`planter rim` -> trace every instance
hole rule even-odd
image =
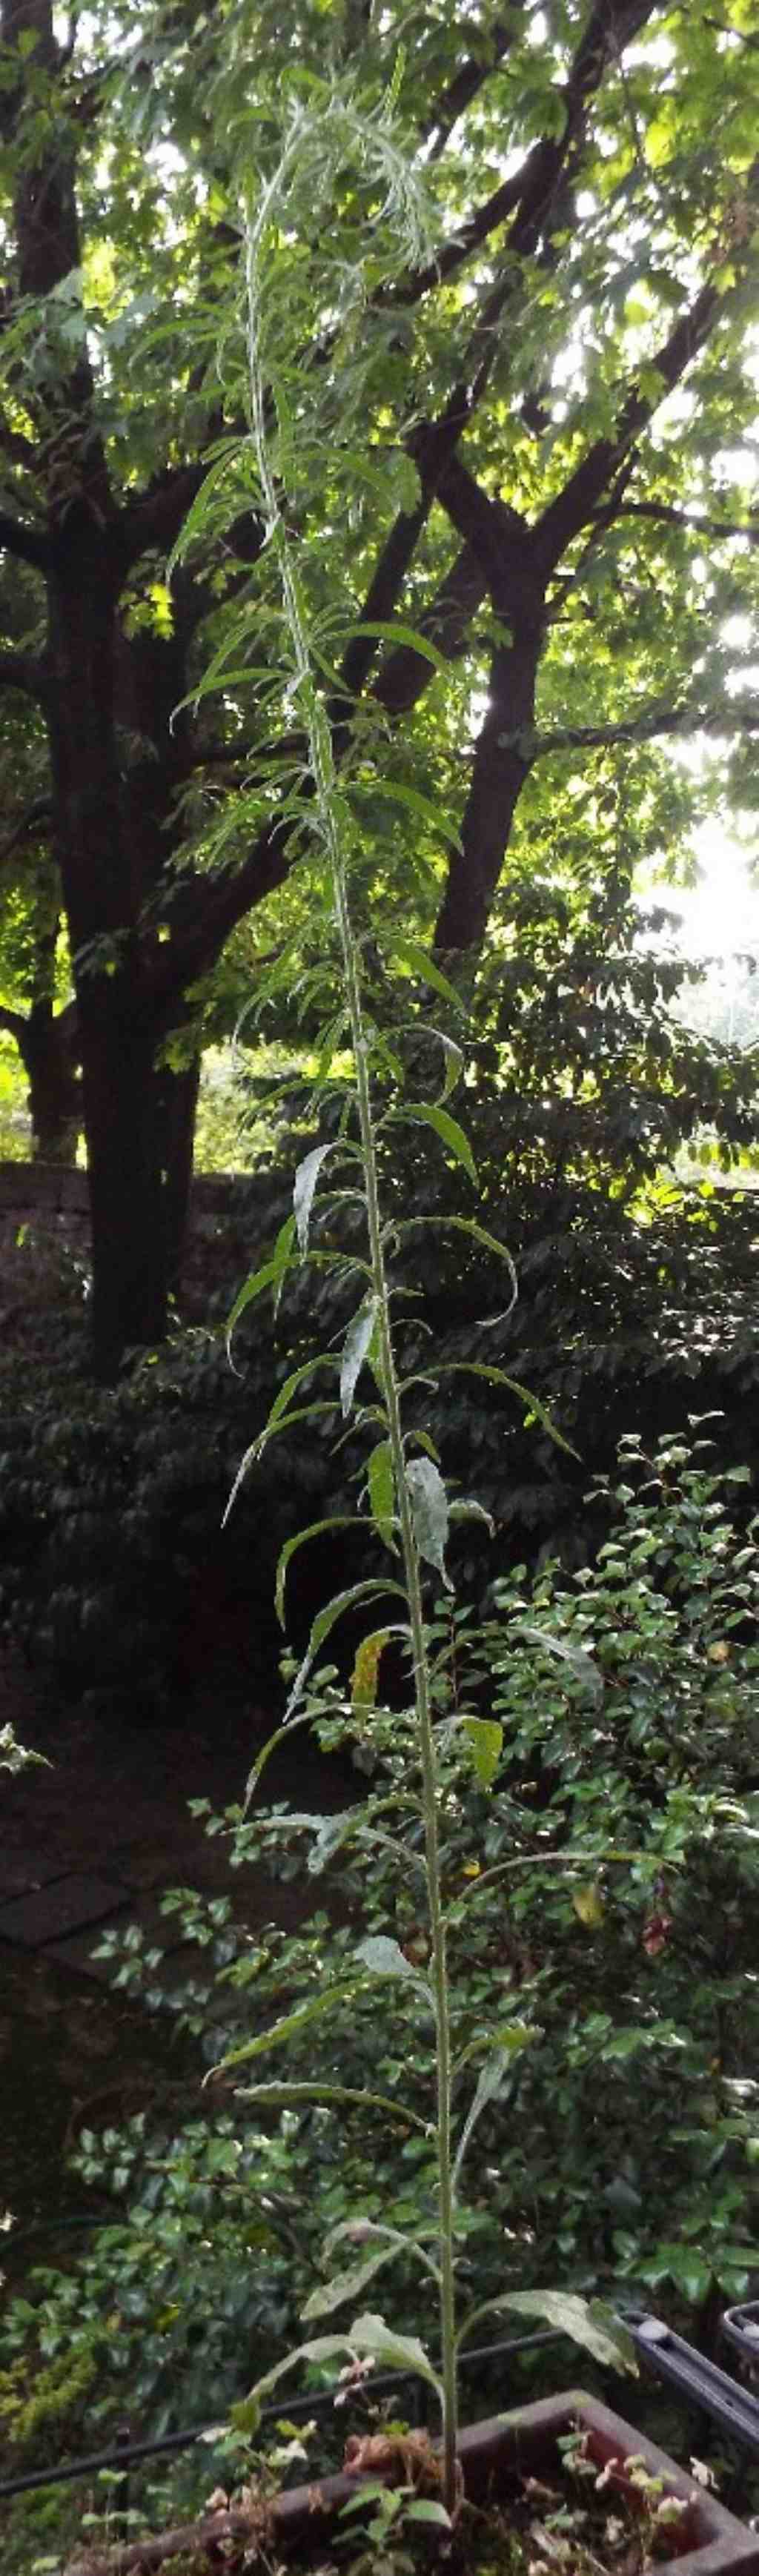
[[[748,2528],[655,2444],[599,2400],[579,2387],[490,2417],[461,2430],[458,2446],[466,2495],[476,2502],[489,2494],[500,2472],[547,2470],[554,2465],[557,2439],[575,2426],[588,2433],[594,2456],[603,2467],[611,2458],[637,2457],[652,2476],[663,2479],[669,2492],[688,2505],[692,2543],[668,2559],[657,2559],[655,2576],[751,2576],[759,2569],[759,2534]],[[321,2556],[341,2508],[361,2490],[361,2472],[343,2472],[282,2493],[271,2510],[270,2536],[286,2559],[306,2561]],[[256,2541],[249,2510],[234,2506],[208,2514],[201,2523],[106,2551],[96,2562],[103,2576],[129,2576],[159,2568],[168,2555],[235,2539]]]
[[[651,2475],[664,2480],[667,2490],[689,2505],[695,2545],[656,2563],[657,2576],[737,2576],[759,2569],[759,2535],[746,2527],[663,2450],[603,2403],[581,2388],[574,2388],[462,2428],[457,2446],[468,2497],[486,2493],[499,2472],[545,2463],[547,2449],[576,2424],[590,2434],[601,2467],[612,2457],[640,2457]],[[332,2519],[356,2492],[361,2478],[346,2472],[283,2495],[274,2508],[275,2535],[285,2551],[301,2552],[310,2534],[318,2548],[322,2513]]]

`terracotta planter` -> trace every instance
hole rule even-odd
[[[662,2451],[594,2397],[580,2390],[571,2390],[462,2430],[459,2446],[466,2495],[476,2504],[509,2492],[515,2478],[529,2473],[551,2481],[561,2469],[558,2439],[577,2427],[586,2434],[589,2454],[602,2469],[610,2460],[634,2456],[689,2508],[678,2526],[678,2547],[669,2558],[656,2560],[656,2576],[729,2576],[747,2576],[759,2567],[759,2535],[748,2529]],[[268,2550],[288,2560],[320,2560],[336,2527],[341,2507],[356,2495],[361,2479],[345,2473],[285,2492],[273,2508]],[[108,2576],[131,2576],[131,2571],[157,2569],[169,2553],[178,2553],[191,2539],[195,2547],[254,2536],[249,2512],[234,2507],[208,2516],[202,2524],[107,2553]],[[622,2475],[616,2483],[617,2494],[634,2505],[636,2495]],[[608,2488],[608,2503],[613,2510],[614,2482]]]

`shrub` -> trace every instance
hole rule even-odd
[[[759,2261],[759,2009],[753,1939],[759,1847],[759,1556],[754,1528],[744,1539],[729,1516],[737,1472],[719,1473],[698,1424],[690,1443],[665,1439],[649,1461],[637,1440],[624,1443],[615,1479],[598,1481],[591,1506],[607,1526],[593,1563],[570,1575],[554,1563],[530,1580],[522,1567],[495,1583],[489,1617],[441,1608],[436,1634],[438,1720],[488,1717],[496,1776],[488,1796],[452,1762],[448,1818],[457,1980],[473,2037],[503,2010],[534,2034],[482,2113],[471,2170],[465,2257],[471,2289],[559,2280],[580,2289],[636,2290],[707,2335],[713,2301],[744,2296]],[[179,2131],[146,2123],[82,2140],[81,2173],[113,2190],[114,2212],[75,2274],[37,2273],[26,2302],[9,2301],[5,2330],[7,2364],[100,2346],[100,2413],[128,2401],[157,2428],[223,2407],[291,2338],[324,2230],[360,2206],[394,2225],[427,2215],[433,2187],[431,2149],[410,2127],[394,2153],[390,2185],[385,2117],[302,2106],[266,2116],[233,2091],[193,2108]],[[228,1900],[170,1899],[198,1953],[198,1976],[182,1995],[162,1986],[162,1961],[135,1930],[106,1939],[118,1979],[182,2022],[209,2063],[284,2010],[338,1982],[351,1945],[351,1905],[387,1917],[388,1888],[377,1857],[369,1880],[358,1811],[299,1821],[277,1806],[251,1819],[209,1817],[209,1831],[231,1833],[235,1865],[265,1849],[275,1874],[325,1876],[329,1905],[296,1936],[236,1927]],[[392,2089],[402,2064],[408,2111],[425,2106],[403,1986],[378,1984],[365,2016],[348,1999],[288,2044],[288,2077]],[[356,1762],[393,1775],[404,1760],[397,1717],[365,1725],[328,1668],[319,1677],[324,1744],[351,1737]],[[397,1902],[396,1935],[412,1961],[422,1940],[411,1886]],[[388,2313],[403,2324],[404,2268],[387,2276]]]

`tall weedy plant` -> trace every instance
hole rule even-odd
[[[327,980],[331,990],[313,1086],[314,1107],[339,1103],[338,1129],[307,1153],[296,1174],[293,1210],[269,1258],[242,1287],[230,1324],[269,1287],[277,1301],[289,1270],[308,1260],[339,1274],[357,1296],[338,1354],[323,1352],[289,1374],[239,1475],[277,1434],[334,1409],[334,1398],[313,1399],[309,1382],[320,1368],[336,1372],[343,1420],[369,1436],[363,1488],[383,1570],[338,1592],[319,1612],[281,1724],[253,1768],[248,1803],[270,1752],[325,1704],[310,1685],[314,1660],[340,1616],[387,1596],[394,1605],[390,1623],[363,1638],[352,1685],[364,1729],[376,1695],[378,1658],[391,1635],[407,1649],[412,1679],[409,1769],[396,1793],[367,1801],[360,1833],[386,1850],[401,1818],[413,1865],[423,1868],[429,1955],[422,1969],[385,1933],[360,1941],[353,1957],[356,1992],[374,1975],[402,1980],[432,2031],[436,2206],[432,2228],[411,2234],[357,2217],[333,2231],[328,2257],[347,2239],[360,2249],[306,2304],[309,2321],[357,2297],[395,2253],[411,2254],[433,2286],[439,2313],[439,2369],[418,2337],[397,2334],[374,2311],[356,2315],[346,2333],[322,2335],[297,2349],[318,2363],[340,2355],[416,2370],[437,2392],[442,2413],[442,2493],[449,2513],[456,2497],[457,2346],[475,2316],[459,2323],[456,2291],[457,2197],[461,2165],[480,2113],[533,2033],[514,2017],[456,2049],[442,1847],[451,1777],[451,1727],[433,1723],[434,1655],[423,1599],[428,1571],[447,1584],[445,1553],[451,1505],[429,1433],[405,1419],[405,1399],[418,1380],[403,1381],[390,1264],[419,1219],[382,1210],[379,1148],[393,1122],[405,1120],[431,1128],[472,1181],[477,1178],[467,1137],[446,1104],[463,1059],[447,1027],[440,1032],[444,1078],[437,1098],[407,1097],[402,1057],[376,1016],[365,914],[366,843],[361,818],[367,759],[366,731],[353,731],[346,683],[335,670],[335,644],[350,634],[350,606],[329,591],[329,521],[340,515],[341,467],[375,482],[384,460],[367,402],[360,350],[360,316],[400,263],[415,265],[431,255],[430,217],[418,176],[394,133],[394,99],[366,105],[347,86],[323,88],[301,78],[267,177],[242,176],[242,295],[219,343],[221,372],[246,404],[248,431],[220,443],[177,552],[243,509],[261,513],[266,537],[257,586],[232,615],[198,695],[221,689],[232,659],[257,685],[261,739],[244,789],[209,838],[217,858],[240,828],[269,809],[308,879],[308,908],[265,990],[297,977],[308,1009]],[[552,2314],[606,2361],[619,2362],[624,2341],[579,2299],[512,2293],[486,2304]],[[497,1769],[503,1730],[473,1715],[460,1726],[462,1752],[486,1787]],[[224,2071],[286,2041],[304,2020],[346,1993],[342,1982],[226,2057]],[[298,485],[315,461],[324,474],[325,535],[317,559],[299,530]],[[448,981],[415,943],[395,932],[385,945],[457,1015],[461,1003]],[[272,774],[266,755],[266,720],[277,692],[287,700],[292,754],[288,771]],[[349,2088],[282,2084],[248,2087],[258,2101],[353,2100]],[[329,1248],[314,1231],[319,1216],[337,1205],[351,1224],[361,1215],[361,1244]],[[276,1585],[281,1612],[289,1561],[305,1539],[345,1525],[342,1517],[294,1534],[283,1551]],[[297,2356],[288,2354],[236,2412],[241,2425],[253,2426],[262,2399]],[[511,1257],[470,1217],[450,1218],[506,1265],[514,1294]],[[478,2055],[483,2061],[472,2099],[459,2108],[460,2081]],[[430,1032],[414,1022],[412,1062],[430,1061]],[[503,1371],[473,1362],[475,1372],[531,1401]],[[391,635],[438,659],[425,637],[394,626]],[[406,471],[414,504],[414,469],[396,457],[393,472]],[[357,1406],[361,1374],[372,1381],[371,1397]],[[344,354],[352,340],[358,352],[352,378]],[[307,319],[312,356],[298,358]],[[314,308],[321,330],[314,356]]]

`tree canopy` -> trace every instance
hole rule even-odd
[[[106,1374],[129,1344],[160,1336],[180,1255],[205,994],[227,940],[261,906],[261,954],[297,919],[288,795],[300,752],[282,670],[262,517],[248,473],[231,514],[225,459],[246,435],[240,344],[240,203],[271,167],[286,115],[336,89],[384,115],[428,190],[431,241],[426,252],[389,261],[381,205],[347,155],[326,172],[271,242],[272,365],[288,403],[279,423],[281,473],[294,454],[293,510],[322,627],[325,710],[361,829],[369,915],[399,910],[445,960],[479,958],[497,898],[530,866],[530,815],[559,837],[578,777],[595,806],[597,878],[609,864],[610,798],[634,848],[681,847],[706,795],[752,805],[757,518],[755,504],[757,162],[752,127],[759,31],[754,0],[665,0],[480,0],[478,7],[259,0],[115,1],[62,14],[47,0],[1,0],[0,116],[3,229],[0,656],[6,808],[2,885],[31,887],[47,926],[64,919],[75,995],[66,1046],[80,1060],[93,1218],[95,1355]],[[166,561],[204,488],[203,531],[169,578]],[[31,1008],[41,999],[39,938],[16,968]],[[208,511],[208,473],[219,475],[218,523]],[[60,1029],[47,972],[45,1027]]]

